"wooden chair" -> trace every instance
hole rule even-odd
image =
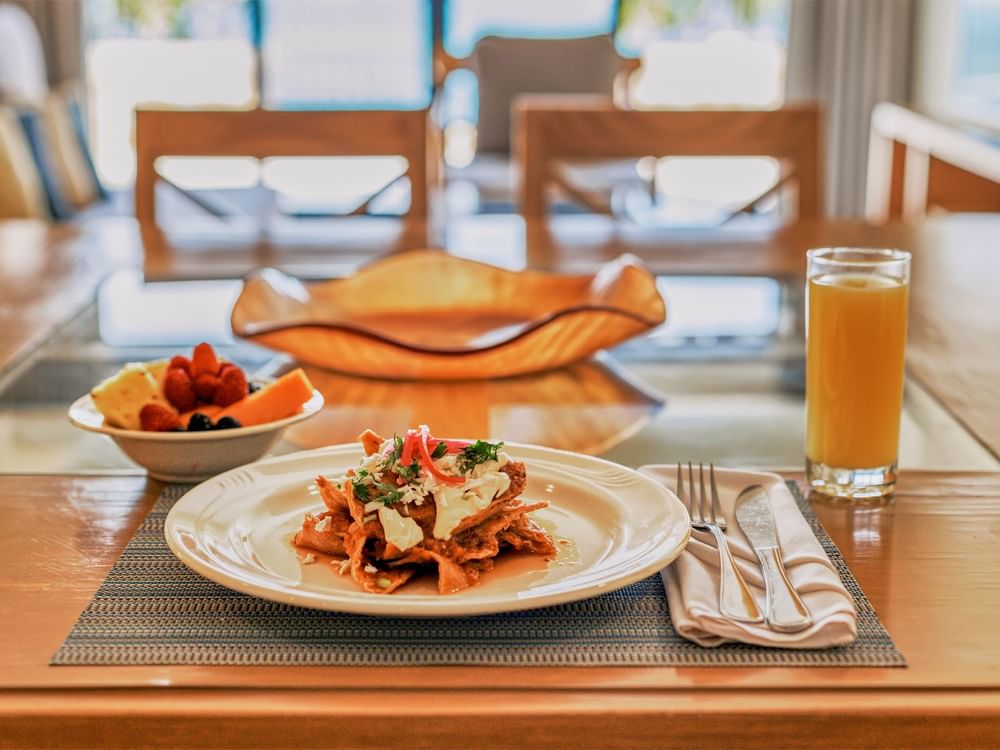
[[[797,214],[800,219],[822,214],[822,165],[819,109],[814,106],[798,106],[770,111],[644,111],[619,109],[607,102],[587,97],[524,96],[515,103],[514,153],[520,169],[519,206],[525,218],[540,218],[546,214],[546,189],[550,183],[559,182],[557,163],[564,160],[682,156],[770,156],[782,161],[782,176],[767,195],[795,184],[797,188]]]
[[[135,189],[135,215],[143,232],[156,229],[155,185],[157,180],[155,161],[162,156],[247,156],[261,158],[273,156],[404,156],[408,162],[407,174],[411,183],[411,203],[407,217],[421,220],[426,218],[428,201],[427,110],[345,111],[224,110],[162,110],[144,109],[136,111],[135,134],[137,166]]]
[[[932,209],[966,212],[1000,212],[1000,148],[972,135],[897,105],[883,101],[874,108],[871,124],[866,192],[866,218],[872,222],[884,222],[891,219],[916,220]]]

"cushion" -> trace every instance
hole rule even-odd
[[[72,122],[81,153],[90,172],[98,195],[103,200],[108,199],[109,194],[101,182],[92,157],[83,110],[76,96],[66,96],[65,105],[69,116]]]
[[[78,135],[77,128],[66,97],[60,94],[52,94],[47,98],[44,111],[47,128],[48,140],[55,165],[59,172],[64,195],[74,209],[80,210],[102,198],[92,163]]]
[[[48,126],[42,111],[33,109],[19,109],[17,116],[29,146],[45,191],[50,215],[54,220],[64,220],[72,217],[76,212],[67,197],[62,181],[61,170],[53,148]]]
[[[21,218],[50,219],[44,188],[28,143],[15,112],[8,108],[0,107],[0,218]]]

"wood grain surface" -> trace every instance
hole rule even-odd
[[[557,173],[555,163],[562,160],[626,159],[630,158],[684,156],[769,156],[782,162],[783,176],[797,184],[797,217],[814,218],[823,213],[820,109],[812,104],[794,105],[775,110],[638,110],[618,108],[608,100],[592,96],[537,94],[518,96],[514,104],[512,142],[519,173],[518,210],[525,216],[536,220],[546,214],[546,188]]]
[[[50,659],[161,489],[141,477],[101,476],[0,476],[0,747],[342,746],[585,747],[996,747],[1000,713],[1000,582],[1000,473],[904,473],[894,505],[869,511],[821,504],[816,509],[911,666],[905,669],[675,668],[370,668],[48,667]],[[933,217],[921,226],[807,222],[774,233],[714,232],[677,235],[635,230],[599,217],[523,224],[518,218],[450,228],[442,242],[456,252],[551,270],[580,271],[622,252],[635,252],[659,273],[802,276],[805,248],[831,244],[902,247],[914,251],[908,367],[914,376],[996,456],[1000,457],[1000,262],[995,246],[1000,217]],[[131,221],[54,230],[30,221],[0,224],[0,369],[12,368],[91,301],[98,281],[115,268],[141,266],[137,233]],[[295,265],[297,257],[272,244],[268,259]],[[197,251],[190,251],[186,273],[198,268]],[[313,270],[338,267],[332,258]],[[347,266],[369,257],[359,252]]]
[[[136,477],[0,477],[0,649],[0,746],[245,746],[249,736],[261,747],[286,747],[290,737],[324,746],[431,747],[459,742],[464,747],[563,747],[570,731],[577,747],[787,747],[906,746],[988,747],[1000,718],[1000,646],[995,623],[1000,614],[1000,543],[1000,473],[905,473],[893,505],[868,511],[814,503],[821,518],[910,665],[906,668],[665,668],[661,667],[533,668],[411,667],[407,668],[130,666],[116,667],[48,667],[48,661],[154,501],[161,485]],[[704,725],[706,714],[726,721],[726,729]]]
[[[477,217],[453,222],[438,239],[441,245],[459,254],[511,266],[570,273],[587,273],[596,265],[628,252],[639,256],[655,273],[670,275],[763,275],[795,280],[804,276],[806,248],[829,245],[902,248],[914,251],[908,360],[909,374],[918,380],[1000,460],[1000,323],[1000,258],[995,239],[1000,233],[1000,215],[936,216],[917,226],[895,223],[877,227],[858,222],[806,221],[778,230],[726,230],[675,232],[642,229],[600,216],[556,217],[548,221],[527,221],[514,217]],[[133,220],[105,221],[82,228],[49,228],[38,222],[0,222],[0,372],[31,351],[93,299],[97,284],[114,269],[142,265],[141,245]],[[313,277],[345,274],[381,254],[419,246],[430,227],[420,223],[409,228],[377,221],[371,226],[390,233],[386,236],[361,232],[365,239],[334,252],[313,244],[284,246],[276,241],[244,247],[194,242],[163,260],[157,270],[168,277],[237,277],[260,265],[275,265],[291,272]]]

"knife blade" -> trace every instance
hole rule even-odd
[[[765,608],[767,622],[773,630],[781,632],[797,632],[809,627],[813,621],[811,616],[789,581],[783,565],[775,524],[766,490],[760,485],[751,485],[742,490],[735,503],[735,515],[741,529],[753,548],[763,571],[766,597]]]

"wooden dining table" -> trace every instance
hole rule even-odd
[[[907,372],[996,464],[979,471],[910,468],[888,505],[858,508],[812,496],[812,505],[907,662],[907,667],[662,667],[658,666],[516,667],[334,667],[143,665],[115,666],[52,666],[48,663],[164,487],[138,472],[0,473],[0,747],[482,747],[676,748],[692,747],[995,747],[1000,741],[1000,352],[1000,216],[941,216],[917,226],[818,221],[767,231],[661,232],[619,226],[603,217],[564,217],[526,225],[516,217],[469,217],[428,235],[451,252],[514,267],[577,272],[625,252],[635,253],[659,275],[757,275],[802,280],[805,248],[829,245],[896,246],[914,251]],[[145,266],[135,226],[124,221],[82,228],[52,228],[33,223],[0,223],[0,387],[92,301],[99,281],[115,269]],[[349,270],[377,254],[378,248],[329,257],[268,240],[267,263],[312,276]],[[218,275],[220,246],[171,259],[159,255],[147,275],[163,278]],[[232,277],[258,263],[259,255],[232,251],[223,264]],[[778,467],[784,477],[802,482],[800,468]]]

